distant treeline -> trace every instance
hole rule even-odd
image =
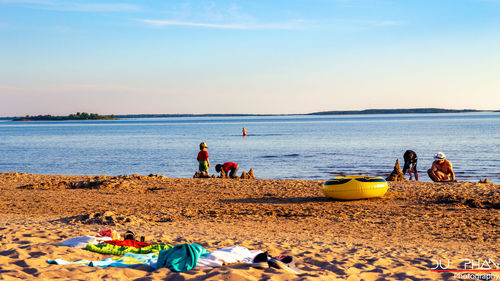
[[[479,112],[489,112],[486,110],[475,110],[469,109],[457,110],[433,108],[418,108],[414,109],[370,109],[354,111],[329,111],[317,112],[302,114],[140,114],[120,115],[116,115],[117,118],[149,118],[172,117],[237,117],[260,116],[289,116],[312,115],[336,115],[359,114],[400,114],[423,113],[456,113]],[[496,111],[489,111],[490,112],[500,112],[500,110]]]
[[[475,110],[469,109],[457,110],[433,108],[418,108],[414,109],[370,109],[354,111],[329,111],[317,112],[302,114],[140,114],[120,115],[116,115],[117,118],[149,118],[172,117],[237,117],[260,116],[289,116],[312,115],[336,115],[359,114],[400,114],[423,113],[456,113],[479,112],[489,112],[486,110]],[[500,110],[496,111],[489,111],[490,112],[500,112]]]
[[[80,112],[75,113],[77,114],[71,114],[67,116],[61,116],[43,115],[33,116],[27,115],[24,117],[16,118],[12,120],[15,121],[51,121],[72,120],[113,120],[118,119],[113,115],[106,116],[104,115],[100,115],[96,113],[89,113],[91,114],[84,112],[80,113]]]
[[[432,108],[417,108],[413,109],[370,109],[355,111],[329,111],[317,112],[306,114],[309,115],[335,115],[358,114],[401,114],[422,113],[455,113],[478,112],[482,112],[485,110],[473,110],[469,109],[457,110],[446,109]]]

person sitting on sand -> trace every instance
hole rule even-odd
[[[210,166],[209,159],[209,155],[207,149],[208,147],[206,143],[205,142],[201,142],[199,146],[200,148],[200,152],[198,153],[197,160],[199,163],[199,171],[204,175],[208,177],[209,175],[208,170]]]
[[[446,156],[443,152],[438,152],[434,157],[435,160],[432,165],[430,169],[427,171],[430,178],[435,182],[455,181],[455,175],[450,161],[446,160]]]
[[[221,173],[221,171],[224,171],[225,175],[229,175],[229,177],[234,178],[238,170],[239,166],[237,163],[231,162],[226,162],[223,164],[217,164],[215,167],[216,172]]]
[[[415,176],[415,181],[418,181],[417,162],[417,156],[415,152],[411,150],[407,150],[404,154],[404,162],[403,175],[407,173],[406,172],[407,170],[410,178],[410,182],[412,179],[412,174],[416,175]]]

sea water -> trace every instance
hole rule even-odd
[[[92,175],[163,174],[169,177],[192,177],[198,166],[196,159],[200,142],[207,142],[211,165],[210,174],[215,173],[215,164],[230,161],[240,163],[240,172],[253,168],[256,178],[287,179],[313,179],[322,180],[341,175],[366,175],[387,176],[393,169],[396,159],[403,165],[403,153],[408,149],[414,150],[418,156],[419,180],[429,181],[426,171],[432,164],[434,154],[440,151],[444,152],[452,163],[458,180],[475,181],[486,178],[495,183],[500,183],[500,113],[485,112],[481,113],[434,114],[347,115],[335,116],[273,116],[225,117],[147,118],[136,118],[102,121],[50,121],[24,122],[0,121],[0,172],[20,172],[42,174]],[[246,138],[242,136],[241,131],[244,126],[250,132]]]

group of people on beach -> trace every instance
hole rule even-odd
[[[200,150],[197,157],[197,160],[199,164],[199,171],[208,178],[209,174],[208,170],[210,166],[209,157],[208,150],[207,152],[208,147],[206,143],[202,142],[199,146]],[[215,167],[216,173],[220,173],[224,172],[224,175],[229,175],[229,177],[234,178],[239,168],[238,164],[234,162],[226,162],[222,164],[217,164]]]
[[[446,159],[446,155],[442,152],[438,152],[438,153],[434,155],[434,160],[432,164],[430,169],[427,170],[428,176],[435,182],[445,182],[456,181],[454,172],[450,161]],[[417,155],[413,150],[407,150],[403,155],[404,161],[403,174],[406,174],[407,171],[411,181],[414,175],[416,181],[418,181],[417,160],[418,160]]]
[[[428,176],[435,182],[447,182],[456,181],[455,176],[451,162],[446,159],[446,155],[442,152],[439,152],[434,155],[434,160],[430,169],[427,170]],[[412,150],[406,150],[403,156],[404,160],[403,175],[408,172],[411,181],[414,177],[417,182],[418,180],[417,161],[418,159],[417,154]],[[209,155],[207,149],[208,148],[207,143],[203,142],[199,144],[200,150],[197,157],[197,161],[199,162],[199,171],[208,178],[209,174],[208,170],[210,166]],[[238,164],[234,162],[224,162],[226,163],[216,165],[215,169],[218,174],[224,172],[224,175],[228,175],[232,178],[235,176],[239,168]],[[244,127],[241,132],[244,137],[247,136],[248,132]]]

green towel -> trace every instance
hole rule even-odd
[[[139,248],[124,246],[119,246],[106,243],[95,245],[88,243],[85,249],[87,250],[104,254],[118,255],[120,256],[126,254],[124,253],[146,254],[154,252],[158,252],[162,250],[167,250],[173,247],[171,244],[163,244],[165,243],[156,244]]]
[[[159,252],[157,264],[157,268],[166,267],[173,271],[180,272],[184,272],[191,269],[195,267],[200,256],[208,253],[205,248],[197,244],[180,244],[168,250],[163,250]]]

